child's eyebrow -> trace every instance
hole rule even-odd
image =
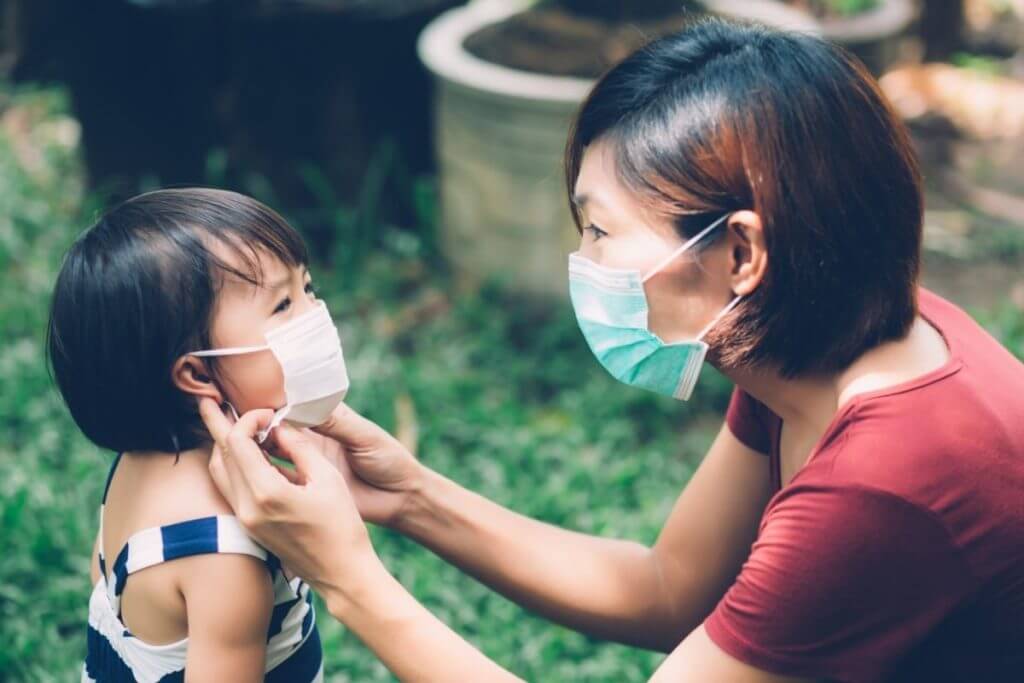
[[[263,285],[262,289],[266,290],[268,292],[272,293],[285,288],[291,283],[291,276],[289,275],[277,281],[277,282]],[[302,265],[301,267],[303,276],[309,273],[308,266]]]

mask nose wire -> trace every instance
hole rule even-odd
[[[732,212],[725,214],[701,231],[696,235],[688,240],[660,262],[644,276],[640,282],[644,283],[663,269],[680,255],[689,249],[730,216]]]

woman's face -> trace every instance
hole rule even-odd
[[[622,184],[617,175],[612,146],[599,140],[586,149],[574,193],[584,227],[580,248],[581,255],[601,265],[613,268],[637,270],[645,276],[684,242],[669,217],[654,214]],[[718,240],[715,247],[701,250],[699,261],[693,248],[680,255],[644,284],[649,306],[649,329],[667,344],[692,338],[731,300],[729,251],[726,240]],[[724,225],[715,231],[728,229]]]
[[[312,309],[316,300],[307,266],[289,267],[277,259],[260,253],[260,263],[264,275],[261,287],[227,274],[214,306],[210,337],[213,348],[220,348],[264,345],[266,332],[295,318]],[[224,356],[215,358],[219,388],[240,414],[256,408],[280,408],[286,404],[283,370],[270,349],[246,354]]]

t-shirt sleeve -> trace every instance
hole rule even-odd
[[[761,453],[769,454],[771,445],[770,433],[761,411],[768,410],[755,399],[736,386],[733,391],[726,415],[726,423],[733,435],[748,447]]]
[[[940,521],[928,511],[887,492],[847,485],[835,488],[793,485],[782,492],[769,509],[749,558],[737,578],[703,626],[714,643],[736,659],[766,671],[786,675],[871,681],[883,679],[902,657],[943,620],[974,583],[967,566]]]

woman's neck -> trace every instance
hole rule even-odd
[[[766,406],[788,424],[820,425],[824,428],[839,408],[839,394],[836,375],[794,378],[787,378],[775,371],[722,371],[741,389]]]
[[[786,422],[824,430],[840,408],[859,394],[883,389],[912,380],[943,365],[949,360],[950,352],[940,333],[922,318],[918,316],[905,338],[884,343],[865,352],[846,368],[836,373],[794,378],[782,377],[777,371],[769,370],[753,372],[740,370],[722,370],[734,383],[764,405]]]

